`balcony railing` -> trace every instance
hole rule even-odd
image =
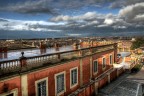
[[[42,55],[38,56],[28,57],[17,59],[5,61],[0,61],[0,77],[4,75],[8,75],[16,73],[19,73],[31,70],[32,69],[39,68],[47,66],[58,63],[63,62],[74,59],[85,56],[94,54],[96,53],[114,49],[116,44],[107,44],[109,45],[105,45],[93,47],[77,49],[69,51],[55,53]]]

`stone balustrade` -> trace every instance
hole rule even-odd
[[[18,73],[19,73],[31,70],[32,69],[39,68],[45,66],[66,61],[73,59],[78,59],[76,58],[82,57],[87,55],[91,55],[97,53],[97,52],[101,52],[109,50],[116,48],[114,47],[116,43],[112,44],[109,44],[100,46],[85,48],[84,48],[73,50],[61,52],[54,53],[41,55],[39,56],[28,57],[24,57],[24,54],[21,55],[25,58],[20,57],[20,59],[11,60],[5,61],[0,61],[0,78],[3,75],[7,74]]]

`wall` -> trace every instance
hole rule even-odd
[[[90,70],[91,72],[90,67],[90,57],[86,57],[82,59],[82,65],[83,79],[83,84],[85,84],[89,82],[90,78]]]
[[[114,71],[110,73],[110,81],[112,81],[116,79],[117,75],[117,70],[114,70]]]
[[[103,87],[107,84],[108,84],[108,76],[105,76],[105,77],[98,81],[98,85],[100,85],[98,87],[99,89]]]
[[[80,79],[78,79],[78,84],[77,86],[71,89],[70,88],[70,69],[76,67],[78,67],[78,78],[80,77],[80,64],[79,60],[75,60],[77,61],[74,61],[60,65],[59,65],[52,67],[48,68],[44,70],[39,71],[31,73],[28,74],[28,90],[32,90],[27,93],[29,94],[27,95],[32,96],[30,95],[35,96],[35,81],[43,78],[48,77],[48,93],[54,96],[55,94],[55,81],[54,77],[55,79],[55,74],[65,71],[66,81],[65,79],[66,83],[66,91],[65,95],[70,93],[76,90],[80,85],[79,86],[80,82]]]
[[[99,53],[99,54],[95,54],[95,55],[93,55],[93,60],[91,61],[98,60],[98,73],[97,74],[94,74],[94,71],[91,72],[93,73],[93,78],[95,78],[114,66],[109,64],[110,61],[109,60],[110,57],[109,56],[112,54],[113,56],[114,57],[114,55],[113,55],[113,51],[106,51],[107,52]],[[106,68],[103,69],[103,67],[102,67],[102,59],[104,57],[106,58]],[[113,58],[113,61],[114,61],[114,58]],[[93,70],[93,69],[92,70]]]
[[[114,57],[114,50],[110,50],[108,51],[107,51],[95,54],[91,56],[87,56],[77,60],[72,61],[62,64],[60,64],[60,63],[55,66],[53,66],[46,68],[42,68],[39,70],[27,73],[26,76],[27,76],[27,80],[28,86],[26,87],[28,92],[28,96],[36,96],[35,87],[35,82],[38,80],[48,77],[48,92],[49,96],[55,96],[55,74],[65,71],[65,75],[66,81],[65,79],[66,85],[66,92],[63,94],[61,95],[67,95],[75,91],[82,86],[89,83],[92,78],[96,78],[98,76],[99,76],[108,70],[113,67],[113,65],[109,65],[109,57],[112,53],[113,57]],[[70,88],[70,69],[75,67],[78,67],[78,85],[72,88]],[[20,77],[19,77],[12,79],[4,81],[9,84],[9,90],[11,90],[17,87],[19,92],[18,95],[21,96],[21,82]],[[88,96],[94,93],[94,84],[91,85],[85,88],[85,90],[79,93],[79,96]],[[98,82],[99,88],[103,87],[108,81],[108,76],[106,76],[103,78]],[[97,59],[98,61],[98,73],[96,74],[93,73],[93,61]],[[104,70],[102,67],[102,58],[105,57],[106,59],[106,67]],[[0,81],[0,93],[3,93],[1,89],[2,89],[3,85],[3,83],[4,82]],[[110,77],[113,78],[113,75]],[[91,75],[93,77],[91,78]],[[114,58],[112,59],[114,60]]]
[[[0,94],[5,93],[10,93],[11,91],[12,90],[17,88],[18,90],[18,96],[21,96],[21,81],[20,76],[16,76],[18,77],[12,77],[14,78],[7,79],[3,81],[0,81]],[[4,85],[7,86],[7,90],[8,88],[7,92],[4,92]]]

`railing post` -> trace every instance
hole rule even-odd
[[[0,47],[0,59],[8,58],[7,57],[7,47]]]
[[[61,59],[60,53],[56,54],[58,55],[58,59]]]
[[[4,58],[7,58],[7,47],[4,47],[3,52],[4,50]]]
[[[78,50],[79,48],[78,44],[76,42],[73,46],[74,50]]]
[[[82,50],[79,50],[78,53],[79,56],[82,56]]]
[[[20,58],[20,62],[21,68],[26,66],[27,64],[27,59],[28,58],[24,57],[24,52],[21,52],[22,56]]]
[[[54,47],[56,51],[59,51],[59,44],[55,43]]]
[[[40,50],[41,54],[47,53],[46,52],[46,46],[47,45],[43,44],[43,42],[40,42],[40,48],[39,46]]]
[[[89,50],[90,52],[91,53],[92,53],[92,49],[91,46]]]

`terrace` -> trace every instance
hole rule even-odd
[[[112,50],[115,49],[117,44],[115,43],[113,44],[106,44],[98,46],[93,47],[81,48],[75,47],[75,48],[68,46],[64,48],[65,47],[58,48],[57,50],[51,49],[47,49],[47,52],[43,54],[34,54],[34,52],[39,52],[37,51],[32,51],[30,54],[27,50],[22,53],[22,56],[18,55],[13,56],[13,58],[17,58],[15,59],[9,58],[5,60],[1,60],[0,63],[0,77],[5,77],[10,76],[16,74],[21,74],[25,72],[31,72],[32,70],[36,70],[41,69],[46,67],[51,66],[58,64],[62,64],[63,62],[67,62],[69,61],[78,59],[85,56],[92,55],[96,53],[103,52],[108,50]],[[20,51],[18,51],[19,53],[20,55]],[[16,53],[12,53],[10,54],[14,54]],[[60,51],[57,51],[58,50]],[[17,51],[16,52],[17,54]],[[12,55],[11,56],[12,58]]]

